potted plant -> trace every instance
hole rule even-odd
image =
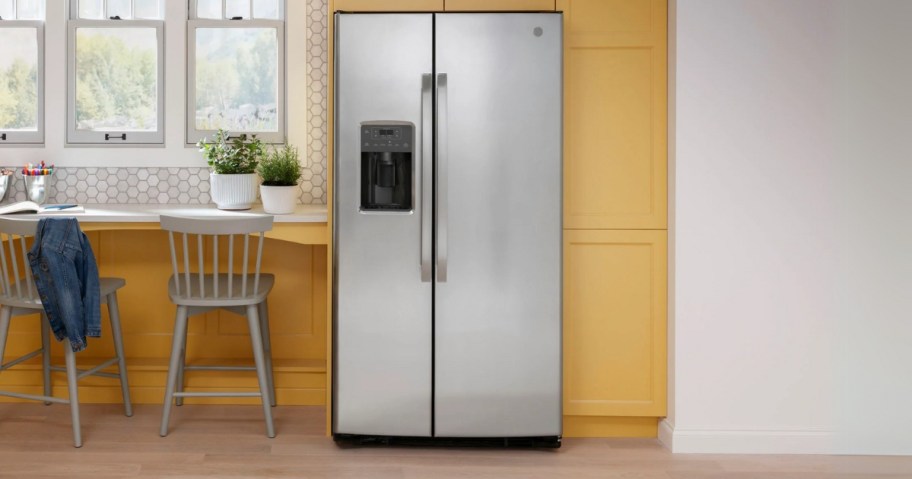
[[[259,164],[257,171],[262,179],[261,196],[265,212],[273,214],[288,214],[294,212],[299,194],[298,181],[301,176],[301,167],[297,148],[286,145],[280,149],[273,149]]]
[[[257,177],[255,173],[258,164],[265,152],[262,142],[254,136],[244,134],[231,138],[226,130],[219,129],[211,142],[205,138],[197,144],[211,169],[210,176],[210,194],[219,209],[232,210],[240,210],[249,209],[256,198]]]

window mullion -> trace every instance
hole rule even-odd
[[[221,1],[222,5],[222,19],[225,20],[229,19],[227,16],[227,0],[223,0]]]

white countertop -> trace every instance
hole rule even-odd
[[[259,203],[249,210],[231,211],[219,210],[213,205],[147,204],[84,204],[85,212],[72,215],[83,222],[159,222],[160,214],[187,216],[242,216],[254,214],[266,214]],[[327,205],[298,205],[293,213],[285,215],[274,215],[274,223],[327,223]],[[53,216],[68,216],[63,214],[56,214]]]

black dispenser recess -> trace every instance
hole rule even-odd
[[[414,189],[413,180],[413,124],[404,122],[366,122],[361,124],[361,211],[408,211],[412,210]]]

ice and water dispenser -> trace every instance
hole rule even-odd
[[[410,211],[413,207],[413,173],[414,129],[413,124],[404,122],[366,122],[361,124],[361,211]]]

